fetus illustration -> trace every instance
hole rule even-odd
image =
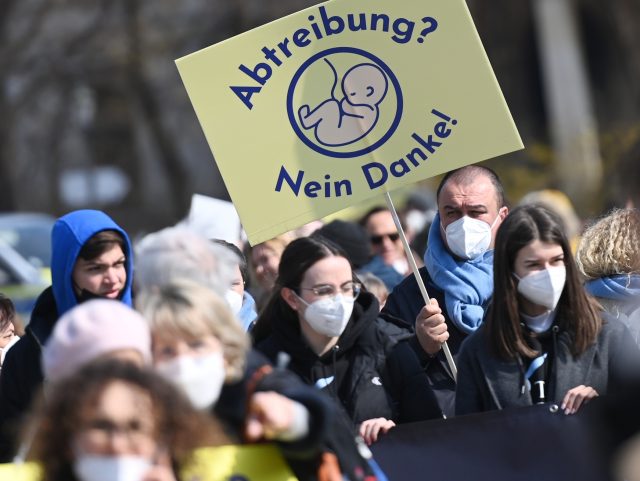
[[[338,74],[329,60],[323,59],[333,71],[334,81],[331,91],[331,98],[324,101],[312,110],[309,105],[304,105],[299,108],[298,113],[300,124],[306,130],[315,128],[314,133],[316,140],[321,144],[327,146],[341,146],[350,144],[359,140],[367,135],[375,126],[379,117],[379,105],[385,97],[388,89],[388,80],[386,74],[376,65],[369,63],[363,63],[353,66],[344,74],[341,85],[343,95],[342,99],[336,98],[335,91],[338,81]]]

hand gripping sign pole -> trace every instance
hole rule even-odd
[[[426,289],[426,287],[420,275],[410,247],[401,224],[389,192],[385,192],[385,199],[388,207],[392,214],[396,227],[401,238],[405,253],[426,305],[430,304],[430,299]],[[442,346],[447,362],[455,380],[457,381],[457,368],[447,343],[445,341]]]

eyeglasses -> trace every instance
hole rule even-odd
[[[396,233],[391,233],[371,236],[370,239],[371,243],[375,245],[378,245],[383,243],[385,237],[388,237],[392,242],[396,242],[399,239],[400,235],[398,232],[394,232]]]
[[[116,434],[123,435],[131,445],[138,446],[144,443],[153,442],[153,430],[150,426],[146,426],[141,422],[137,420],[131,420],[125,426],[118,425],[112,421],[107,419],[96,419],[89,422],[84,428],[84,432],[95,442],[102,445],[109,444]]]
[[[339,290],[344,296],[357,298],[362,288],[362,284],[355,282],[348,282],[341,285],[337,290],[335,286],[327,284],[318,285],[310,288],[300,287],[298,289],[312,291],[317,297],[333,297],[337,295]]]

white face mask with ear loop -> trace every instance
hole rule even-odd
[[[491,226],[484,221],[466,216],[464,216],[448,225],[445,230],[440,223],[441,230],[444,234],[448,247],[455,255],[463,259],[469,260],[474,259],[485,253],[490,248],[492,237],[492,230],[500,217],[499,211]]]
[[[105,456],[82,454],[78,454],[73,464],[73,470],[75,474],[80,481],[141,481],[152,465],[151,460],[145,457],[129,455]]]
[[[237,315],[240,311],[242,307],[243,303],[243,296],[234,290],[229,289],[225,292],[224,297],[229,305],[234,315]]]
[[[353,311],[355,300],[353,297],[346,297],[341,294],[334,296],[317,300],[309,304],[296,294],[295,295],[306,307],[303,314],[304,318],[314,331],[329,337],[339,337],[345,329]]]
[[[155,367],[156,371],[183,390],[193,405],[198,409],[203,410],[208,409],[217,402],[225,380],[226,374],[223,353],[219,351],[203,356],[182,355],[167,361],[159,362]]]
[[[520,278],[514,273],[514,276],[518,281],[517,291],[524,297],[532,303],[545,307],[550,310],[555,310],[563,291],[566,281],[566,267],[563,265],[545,269],[531,273],[524,277]]]

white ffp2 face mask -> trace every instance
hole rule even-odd
[[[339,337],[345,329],[353,311],[355,299],[351,297],[346,297],[340,294],[332,297],[317,300],[309,304],[300,297],[298,298],[307,306],[304,312],[304,318],[309,324],[314,331],[329,337]]]
[[[224,365],[224,360],[222,352],[218,352],[211,354],[197,357],[188,355],[182,355],[170,360],[158,363],[155,367],[157,371],[167,379],[181,388],[196,408],[202,410],[209,409],[218,400],[226,375]]]
[[[243,303],[243,296],[237,292],[230,289],[225,292],[224,296],[231,309],[234,315],[237,315],[240,311],[242,307]]]
[[[520,294],[533,303],[547,308],[551,310],[555,309],[563,292],[566,280],[566,270],[565,266],[557,266],[531,273],[523,278],[519,278],[513,274],[519,280],[517,290]]]
[[[80,481],[141,481],[147,472],[151,467],[151,462],[148,458],[137,456],[103,456],[80,454],[73,463],[73,470],[75,474]]]
[[[448,225],[445,231],[445,235],[448,247],[458,257],[469,260],[478,257],[488,250],[491,243],[492,235],[492,229],[500,217],[499,213],[494,222],[490,225],[484,221],[466,216],[464,216]]]

